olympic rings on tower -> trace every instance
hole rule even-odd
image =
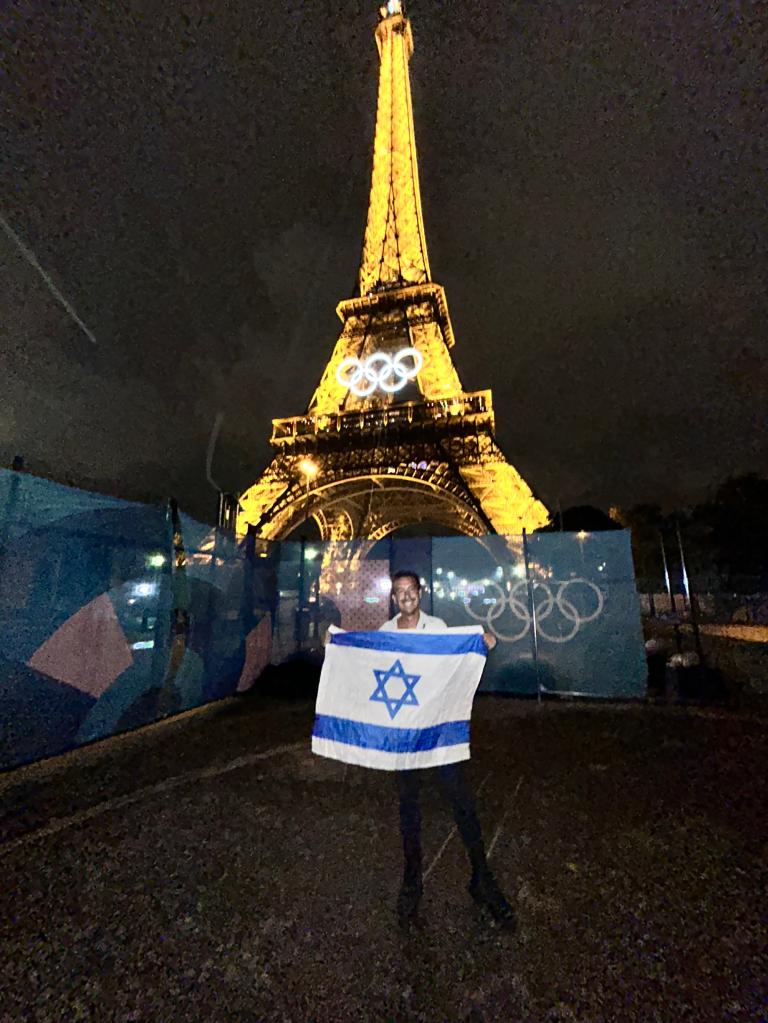
[[[403,348],[393,356],[384,352],[377,352],[370,355],[364,362],[355,357],[347,357],[337,366],[336,375],[338,383],[358,397],[368,397],[378,388],[387,393],[395,393],[401,390],[408,382],[416,377],[423,365],[423,356],[416,348]],[[408,365],[409,359],[412,364]]]

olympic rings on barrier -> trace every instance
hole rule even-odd
[[[416,348],[403,348],[393,356],[384,352],[373,353],[363,362],[355,357],[347,357],[337,366],[336,377],[340,385],[348,389],[355,395],[362,398],[370,395],[378,388],[388,393],[395,393],[401,390],[408,382],[416,377],[423,365],[423,356]],[[408,360],[412,360],[412,366],[407,365]]]
[[[604,610],[605,597],[597,585],[583,578],[575,578],[554,583],[555,591],[546,583],[538,581],[533,584],[533,595],[537,633],[539,637],[553,643],[564,643],[573,639],[583,625],[595,620]],[[464,598],[465,609],[471,618],[482,623],[501,641],[515,642],[523,638],[533,626],[527,590],[527,583],[524,579],[514,583],[506,594],[498,582],[488,581],[482,584],[469,585],[484,585],[486,594],[490,589],[496,590],[499,596],[482,615],[472,611],[469,598]],[[596,607],[590,614],[581,615],[574,602],[576,595],[566,596],[568,588],[582,585],[595,596]],[[492,624],[508,609],[521,623],[519,630],[512,634],[502,632]],[[543,624],[556,609],[566,621],[571,623],[563,634],[551,634]],[[537,597],[538,591],[543,591],[543,600]]]

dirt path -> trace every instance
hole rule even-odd
[[[519,910],[520,930],[513,938],[483,928],[468,897],[464,855],[436,789],[427,787],[424,812],[425,861],[434,865],[426,886],[424,931],[403,940],[393,923],[400,859],[392,781],[386,774],[345,767],[313,757],[305,744],[312,719],[312,703],[243,702],[82,758],[63,771],[49,769],[4,779],[2,788],[0,1020],[259,1020],[324,1021],[363,1020],[688,1021],[764,1021],[768,990],[762,952],[768,944],[768,924],[761,895],[768,871],[767,741],[764,721],[648,708],[559,708],[488,697],[479,700],[473,726],[473,775],[482,788],[479,805],[495,872]]]

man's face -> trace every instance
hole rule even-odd
[[[408,577],[396,579],[393,585],[392,591],[395,603],[399,613],[408,616],[415,614],[419,610],[420,590],[414,579]]]

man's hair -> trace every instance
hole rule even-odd
[[[413,579],[417,589],[420,591],[421,587],[421,582],[419,576],[414,571],[402,570],[394,573],[391,579],[393,589],[395,583],[401,579]]]

